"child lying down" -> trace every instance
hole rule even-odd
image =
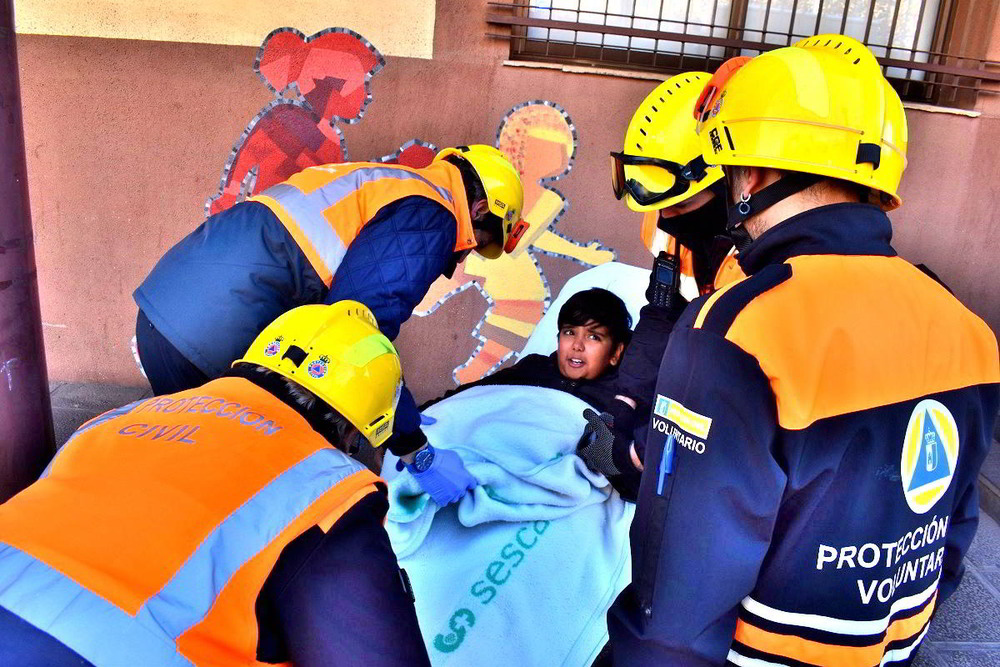
[[[564,303],[558,314],[557,351],[549,355],[529,354],[510,367],[475,382],[465,384],[421,406],[422,410],[456,394],[474,387],[496,385],[543,387],[563,391],[586,401],[597,412],[587,411],[585,415],[591,423],[580,444],[585,447],[587,435],[598,418],[597,413],[614,414],[625,405],[614,397],[618,394],[618,366],[631,337],[631,317],[624,302],[615,294],[603,288],[592,288],[575,294]],[[627,499],[633,500],[639,477],[633,474],[608,475],[610,483]],[[607,469],[609,465],[594,466],[582,449],[578,452],[593,470]],[[621,462],[617,468],[632,471],[631,467]]]
[[[558,342],[557,351],[548,356],[537,354],[527,355],[511,366],[477,381],[463,385],[421,406],[421,410],[469,388],[486,385],[515,385],[543,387],[564,391],[580,398],[601,412],[606,411],[612,406],[617,390],[617,375],[618,365],[631,336],[631,318],[623,301],[612,292],[601,288],[593,288],[575,294],[566,301],[558,315]]]
[[[623,302],[607,290],[595,289],[573,295],[559,313],[558,350],[551,355],[529,355],[489,378],[464,386],[425,406],[427,439],[436,448],[449,448],[460,456],[478,485],[452,506],[434,503],[407,470],[400,470],[390,453],[382,470],[389,487],[390,505],[386,527],[400,565],[409,574],[422,635],[434,667],[511,665],[584,667],[591,665],[607,641],[606,609],[628,583],[630,572],[628,530],[635,507],[612,490],[609,479],[590,470],[575,453],[587,422],[584,411],[605,410],[616,394],[615,377],[629,333],[629,317]]]

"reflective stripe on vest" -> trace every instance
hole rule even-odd
[[[0,605],[36,627],[51,635],[89,661],[96,664],[128,664],[139,656],[150,665],[189,665],[193,664],[178,653],[176,643],[166,638],[160,629],[150,627],[31,556],[4,544],[0,549]]]
[[[0,507],[0,605],[49,634],[94,664],[192,665],[255,665],[257,633],[254,603],[280,552],[289,542],[313,525],[328,526],[375,487],[376,477],[314,433],[295,411],[244,380],[225,378],[187,392],[149,399],[126,412],[91,426],[52,466],[51,474]],[[240,478],[255,475],[264,481],[244,496],[245,485],[218,476],[221,468]],[[186,422],[200,422],[205,430],[170,440],[171,430]],[[133,428],[138,421],[163,423],[157,431]],[[213,459],[219,459],[217,469],[195,474]],[[94,472],[124,461],[104,478]],[[93,525],[95,515],[108,515],[104,525]],[[136,450],[153,460],[145,464],[135,457]],[[244,454],[250,463],[242,466],[236,454]],[[265,416],[272,426],[258,427]],[[192,459],[189,472],[184,459]]]
[[[906,659],[917,649],[926,634],[936,604],[938,583],[936,578],[931,585],[919,593],[895,600],[889,607],[885,616],[872,620],[859,621],[813,614],[787,612],[763,604],[749,597],[743,600],[728,661],[740,666],[783,665],[791,661],[797,664],[834,665],[849,667],[868,667]]]
[[[389,166],[370,163],[347,163],[311,167],[251,198],[268,206],[287,228],[325,284],[329,286],[347,248],[364,226],[387,204],[405,197],[417,195],[426,197],[441,204],[455,216],[458,229],[455,251],[475,247],[464,188],[456,167],[447,163],[437,163],[420,170],[399,166]],[[451,192],[459,192],[462,196],[455,198]]]

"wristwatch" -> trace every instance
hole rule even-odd
[[[433,462],[435,454],[434,448],[428,444],[427,447],[421,450],[415,455],[413,463],[406,466],[409,471],[413,474],[423,473],[429,469]]]

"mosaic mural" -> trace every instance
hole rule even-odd
[[[491,261],[472,254],[450,279],[438,279],[413,314],[428,317],[452,297],[474,287],[484,298],[484,314],[470,334],[479,341],[470,357],[452,371],[456,383],[472,382],[496,370],[521,349],[550,304],[551,290],[537,256],[546,255],[568,259],[586,267],[615,260],[615,252],[596,241],[579,242],[553,229],[570,204],[552,184],[570,174],[578,143],[577,131],[568,113],[556,103],[538,99],[517,104],[507,112],[496,133],[495,145],[507,154],[520,173],[525,187],[524,219],[530,224],[513,253]],[[219,190],[206,201],[205,214],[211,216],[311,166],[347,161],[347,143],[338,123],[358,123],[371,101],[370,81],[386,64],[380,52],[362,36],[345,28],[329,28],[308,37],[294,28],[280,28],[266,36],[252,68],[276,97],[253,118],[235,144],[223,170]],[[434,144],[413,138],[377,161],[420,167],[428,165],[438,150]]]
[[[413,139],[403,144],[396,152],[382,157],[377,160],[379,162],[395,164],[399,164],[410,167],[419,168],[429,165],[439,150],[434,144],[428,143],[418,139]]]

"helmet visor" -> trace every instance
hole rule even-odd
[[[682,194],[688,190],[693,182],[699,181],[705,174],[705,164],[700,155],[685,166],[666,159],[612,152],[612,183],[616,198],[620,200],[627,192],[639,205],[648,206]],[[631,177],[645,175],[642,179]]]
[[[694,109],[694,116],[696,120],[696,131],[699,135],[703,125],[710,117],[718,113],[721,102],[721,93],[724,87],[731,77],[748,62],[752,59],[743,55],[729,59],[719,67],[705,86],[695,104]]]

